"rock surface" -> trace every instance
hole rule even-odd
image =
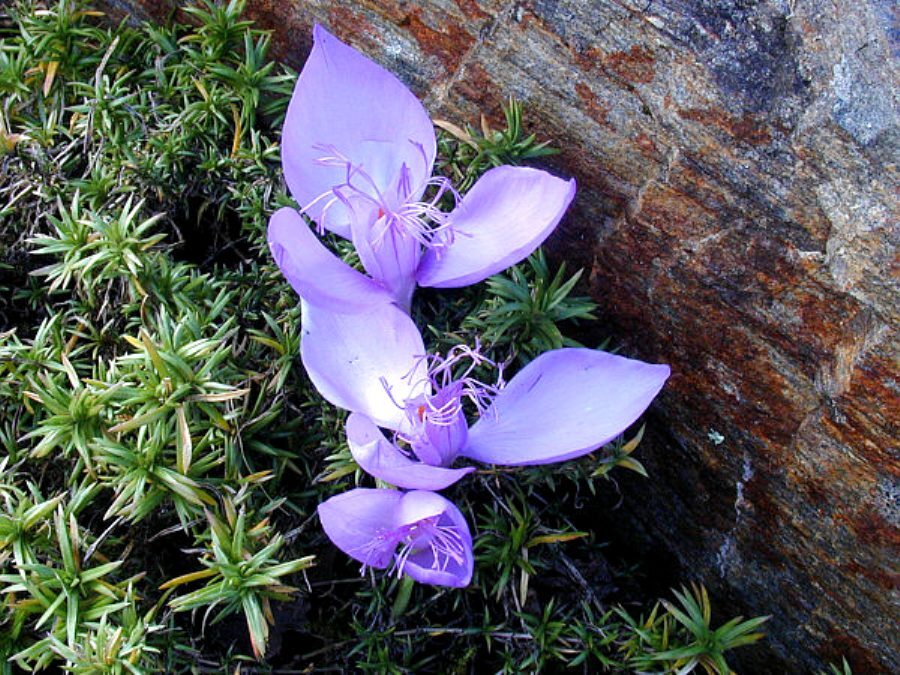
[[[509,94],[524,100],[530,128],[562,149],[552,168],[580,182],[575,207],[551,242],[551,252],[590,269],[591,291],[628,354],[673,365],[673,376],[653,414],[653,432],[640,450],[653,480],[623,482],[625,505],[617,514],[650,542],[664,543],[681,565],[681,578],[702,580],[732,607],[751,614],[772,614],[766,652],[758,650],[745,672],[809,672],[845,655],[858,673],[900,672],[897,630],[900,465],[897,449],[898,373],[897,204],[897,58],[900,47],[900,11],[892,0],[581,0],[426,0],[415,2],[248,0],[248,14],[273,31],[278,55],[299,67],[310,46],[312,21],[317,21],[401,76],[439,117],[476,123],[480,111],[495,119]],[[172,9],[167,0],[106,0],[110,7],[160,19]]]

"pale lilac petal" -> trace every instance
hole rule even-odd
[[[375,477],[401,488],[421,490],[441,490],[456,482],[467,474],[475,470],[473,467],[454,469],[433,466],[411,459],[385,437],[375,424],[366,416],[354,413],[347,419],[346,428],[348,444],[355,460],[363,470]]]
[[[414,198],[421,194],[425,181],[430,177],[436,149],[434,130],[428,114],[418,100],[395,76],[337,39],[317,24],[314,29],[314,46],[298,79],[287,113],[283,130],[282,161],[285,179],[294,198],[303,208],[348,178],[346,170],[338,166],[320,166],[317,161],[330,154],[322,148],[332,148],[365,171],[372,179],[374,187],[362,181],[357,182],[371,197],[380,192],[390,198],[396,195],[403,165],[407,167]],[[329,208],[327,218],[319,224],[349,238],[351,214],[339,201]],[[308,214],[319,222],[328,199],[322,199],[309,209]]]
[[[367,311],[378,305],[390,303],[394,297],[384,287],[343,262],[323,245],[295,209],[281,208],[271,217],[268,229],[268,242],[274,258],[280,269],[296,292],[309,303],[326,307],[331,311],[341,313]]]
[[[428,250],[420,265],[417,279],[420,285],[438,287],[460,287],[476,283],[521,261],[541,245],[557,225],[575,195],[575,180],[566,181],[532,168],[502,166],[492,169],[483,175],[465,196],[449,217],[454,240],[445,247]]]
[[[450,501],[436,492],[420,490],[416,490],[404,493],[404,497],[393,514],[393,527],[397,529],[436,517],[442,514],[450,507],[456,508]]]
[[[335,405],[353,412],[364,413],[380,426],[395,430],[405,429],[409,424],[403,406],[406,400],[422,393],[426,387],[426,365],[422,359],[425,349],[418,329],[410,317],[393,305],[383,305],[370,312],[341,315],[303,301],[302,306],[301,357],[310,379],[323,397]]]
[[[561,349],[542,354],[519,372],[495,398],[491,407],[469,431],[468,444],[460,454],[485,463],[505,465],[541,464],[571,459],[590,452],[618,436],[637,420],[663,386],[670,373],[669,366],[649,364],[604,352],[587,349]]]
[[[464,516],[453,503],[434,493],[415,491],[405,494],[395,517],[398,525],[409,524],[429,518],[435,519],[427,530],[431,533],[424,536],[414,552],[402,562],[402,572],[422,583],[460,588],[468,585],[473,574],[474,560],[470,530]],[[441,533],[435,534],[436,528]]]
[[[324,530],[333,543],[348,555],[370,567],[384,569],[391,564],[398,541],[391,525],[405,493],[394,490],[357,488],[332,497],[318,506],[318,513]]]

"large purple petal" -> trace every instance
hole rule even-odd
[[[309,303],[325,307],[331,311],[341,313],[367,311],[378,305],[392,302],[393,296],[384,287],[349,266],[332,253],[321,243],[296,210],[289,208],[281,208],[271,217],[268,229],[268,242],[274,258],[280,269],[296,292]]]
[[[502,166],[486,172],[464,197],[449,219],[454,239],[448,246],[428,250],[420,264],[417,277],[420,285],[438,287],[459,287],[476,283],[522,260],[540,246],[557,225],[575,195],[575,180],[565,181],[539,170],[529,168]]]
[[[405,400],[422,393],[426,385],[426,365],[421,357],[426,353],[420,333],[411,318],[394,305],[383,305],[370,312],[351,314],[338,314],[305,302],[302,306],[301,357],[311,380],[323,397],[338,407],[366,414],[380,426],[396,430],[405,429],[409,422],[403,407]]]
[[[346,425],[347,439],[352,455],[361,468],[373,476],[401,488],[421,490],[441,490],[456,482],[467,474],[475,470],[474,467],[455,469],[432,466],[412,459],[405,455],[392,443],[387,440],[375,424],[366,416],[355,413],[348,418]]]
[[[395,517],[398,526],[406,525],[427,519],[431,521],[427,527],[422,528],[422,535],[413,541],[412,550],[402,563],[403,572],[421,583],[461,588],[467,586],[471,579],[474,565],[471,534],[465,518],[453,503],[432,492],[416,491],[405,494]]]
[[[468,444],[460,454],[485,463],[505,465],[541,464],[571,459],[590,452],[619,435],[640,416],[660,390],[671,372],[669,366],[649,364],[604,352],[587,349],[561,349],[542,354],[519,372],[495,398],[491,407],[469,431]]]
[[[380,569],[388,567],[391,563],[399,540],[391,525],[405,493],[394,490],[357,488],[332,497],[318,506],[318,513],[325,532],[334,544],[347,554],[366,565]]]
[[[339,166],[322,166],[319,161],[332,149],[365,171],[372,180],[372,184],[358,176],[355,184],[371,197],[380,192],[388,198],[396,195],[403,165],[407,167],[414,199],[421,194],[426,180],[430,177],[436,149],[434,130],[428,114],[418,100],[395,76],[337,39],[317,24],[314,28],[314,45],[295,87],[284,124],[282,146],[282,163],[286,181],[294,197],[303,208],[348,178],[346,169]],[[329,209],[323,226],[348,238],[352,216],[347,208],[338,202]],[[320,221],[327,198],[316,203],[308,212],[313,219]]]

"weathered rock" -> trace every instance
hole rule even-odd
[[[531,127],[563,149],[554,168],[580,181],[575,208],[551,243],[553,252],[591,269],[591,291],[629,354],[672,364],[673,376],[655,410],[652,439],[641,450],[653,480],[624,482],[625,506],[616,516],[657,544],[664,543],[683,565],[682,574],[702,580],[746,612],[772,614],[768,649],[748,671],[806,671],[845,654],[859,673],[900,672],[897,636],[898,528],[897,373],[897,56],[900,15],[891,0],[632,0],[349,2],[248,0],[250,16],[274,32],[280,56],[299,66],[309,48],[312,21],[320,22],[406,79],[436,115],[473,123],[481,111],[495,116],[510,93],[526,102]],[[163,0],[108,0],[113,7],[138,7],[159,17],[171,6]]]

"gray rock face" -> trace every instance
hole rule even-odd
[[[509,94],[526,101],[531,128],[564,150],[553,168],[580,181],[575,207],[551,243],[552,252],[590,269],[591,291],[630,355],[672,364],[673,376],[653,414],[651,438],[640,450],[653,478],[623,483],[625,504],[615,517],[658,546],[662,541],[681,564],[683,577],[700,579],[744,612],[772,614],[767,649],[746,671],[807,672],[845,654],[859,673],[900,672],[897,632],[898,532],[897,374],[897,56],[900,49],[900,12],[892,0],[630,0],[350,2],[248,0],[250,16],[273,31],[281,56],[299,67],[308,49],[314,20],[405,78],[438,117],[475,122],[480,111],[494,117]],[[109,0],[109,5],[160,15],[170,7],[164,0]]]

